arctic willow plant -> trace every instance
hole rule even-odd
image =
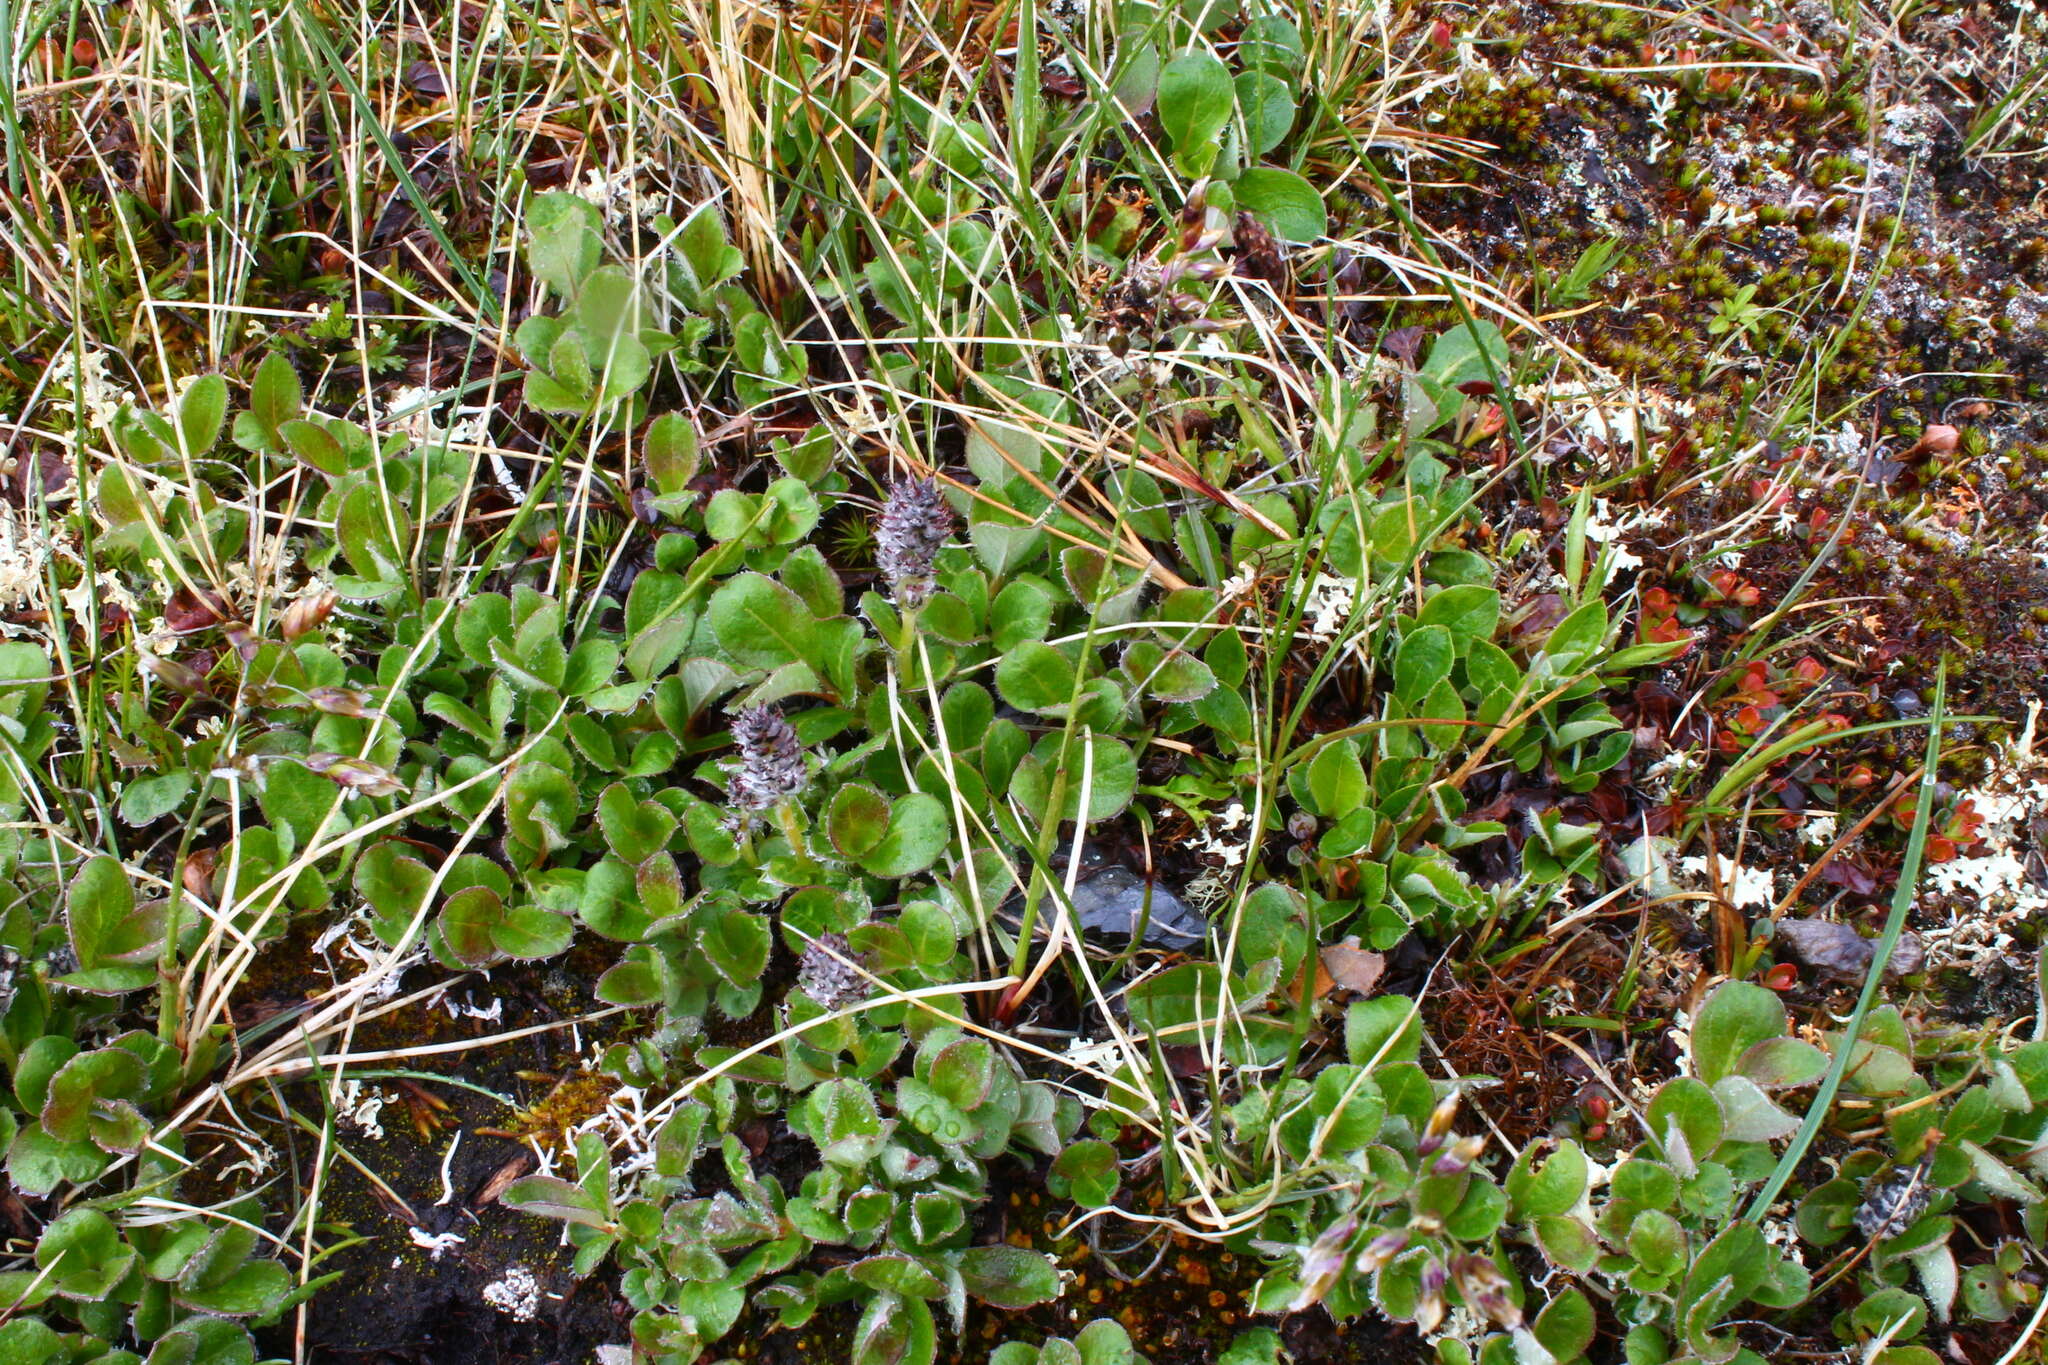
[[[1278,1207],[1261,1221],[1258,1245],[1281,1264],[1256,1293],[1260,1307],[1278,1311],[1320,1302],[1342,1317],[1373,1308],[1436,1336],[1439,1360],[1517,1365],[1611,1358],[1598,1343],[1607,1314],[1628,1365],[1704,1362],[1766,1365],[1770,1345],[1747,1339],[1746,1325],[1807,1303],[1819,1278],[1856,1277],[1860,1294],[1829,1326],[1844,1345],[1890,1365],[1935,1365],[1939,1356],[1911,1340],[1931,1321],[2004,1321],[2039,1295],[2011,1273],[2048,1227],[2038,1182],[2048,1175],[2048,1041],[2012,1046],[1992,1032],[1914,1028],[1889,1006],[1870,1014],[1848,1055],[1833,1125],[1847,1130],[1833,1175],[1779,1206],[1754,1207],[1799,1122],[1795,1111],[1844,1044],[1840,1034],[1795,1037],[1778,993],[1746,982],[1726,982],[1709,995],[1691,1026],[1691,1069],[1658,1087],[1639,1114],[1639,1140],[1598,1164],[1570,1137],[1523,1148],[1499,1182],[1471,1164],[1482,1144],[1447,1139],[1457,1092],[1427,1082],[1413,1063],[1418,1038],[1409,1001],[1390,996],[1353,1006],[1345,1034],[1352,1063],[1240,1103],[1231,1117],[1240,1142],[1272,1145],[1287,1187],[1341,1190]],[[2021,1236],[1965,1275],[1953,1248],[1962,1210],[1998,1199],[2017,1203]],[[1565,1284],[1538,1307],[1514,1270],[1510,1245],[1526,1246]]]
[[[1539,1308],[1527,1306],[1505,1250],[1511,1196],[1480,1160],[1486,1142],[1452,1132],[1462,1097],[1454,1084],[1430,1082],[1418,1063],[1422,1038],[1415,1003],[1391,994],[1351,1006],[1345,1025],[1346,1061],[1246,1097],[1230,1111],[1231,1131],[1259,1169],[1272,1171],[1268,1186],[1244,1193],[1277,1201],[1258,1224],[1251,1244],[1277,1264],[1252,1297],[1262,1312],[1294,1312],[1320,1303],[1340,1319],[1375,1310],[1434,1335],[1453,1309],[1467,1313],[1478,1332],[1498,1329],[1485,1360],[1576,1361],[1591,1347],[1596,1321],[1590,1301],[1576,1288],[1564,1287]],[[1452,1358],[1463,1347],[1450,1337]]]
[[[975,1244],[969,1213],[986,1195],[990,1164],[1008,1152],[1050,1154],[1058,1150],[1063,1125],[1052,1087],[1027,1079],[987,1041],[941,1025],[925,1033],[909,1069],[888,1089],[872,1082],[894,1051],[865,1049],[867,1060],[820,1079],[788,1111],[790,1126],[814,1145],[820,1163],[793,1191],[754,1169],[740,1140],[728,1133],[713,1144],[723,1166],[723,1188],[708,1195],[696,1189],[692,1171],[713,1133],[729,1123],[736,1099],[731,1083],[715,1089],[711,1104],[687,1100],[660,1126],[651,1168],[620,1189],[599,1142],[580,1147],[578,1183],[536,1175],[506,1190],[507,1203],[566,1220],[584,1269],[614,1250],[625,1267],[624,1293],[635,1309],[633,1340],[659,1360],[692,1360],[732,1329],[750,1298],[785,1327],[801,1327],[823,1307],[852,1300],[864,1303],[851,1347],[854,1361],[932,1360],[936,1350],[935,1308],[960,1332],[969,1297],[1000,1307],[1024,1307],[1058,1296],[1060,1277],[1044,1256],[1013,1246]],[[859,1045],[854,1017],[817,1015],[821,1001],[796,1010],[812,1019],[802,1056],[826,1063]],[[823,1271],[806,1265],[817,1248],[843,1249]]]
[[[2006,1322],[2037,1302],[2023,1241],[1958,1255],[1959,1214],[1995,1200],[2038,1242],[2048,1067],[2042,1044],[1937,1029],[1880,1008],[1855,1041],[1793,1032],[1777,996],[1724,984],[1692,1020],[1692,1057],[1595,1156],[1571,1139],[1510,1154],[1456,1129],[1465,1079],[1425,1071],[1418,1003],[1395,993],[1350,1003],[1332,1037],[1317,975],[1326,947],[1524,933],[1547,897],[1605,882],[1599,827],[1562,814],[1611,778],[1635,746],[1613,702],[1689,642],[1632,639],[1633,606],[1576,513],[1534,583],[1504,574],[1480,523],[1520,358],[1498,327],[1467,319],[1402,348],[1387,388],[1304,362],[1281,425],[1190,344],[1243,330],[1232,263],[1328,228],[1321,196],[1271,155],[1286,141],[1308,49],[1290,19],[1263,15],[1226,47],[1130,35],[1114,108],[1155,107],[1173,184],[1209,175],[1163,223],[1120,203],[1085,247],[1112,275],[1101,344],[1079,344],[995,267],[1023,245],[988,187],[1006,140],[971,114],[907,102],[888,124],[916,167],[866,224],[889,247],[834,283],[833,307],[864,308],[870,383],[921,413],[994,394],[1002,415],[943,435],[944,482],[810,422],[806,323],[750,294],[716,204],[619,251],[591,207],[559,194],[531,200],[526,262],[546,298],[517,329],[522,435],[549,454],[502,478],[451,443],[318,411],[284,349],[256,363],[231,426],[226,376],[191,382],[173,414],[126,409],[53,530],[82,551],[49,607],[115,590],[137,603],[43,644],[0,643],[0,972],[0,1130],[14,1187],[48,1219],[1,1273],[0,1359],[247,1365],[258,1328],[320,1282],[259,1252],[268,1211],[247,1195],[172,1222],[187,1194],[181,1106],[330,1056],[329,1041],[243,1023],[232,987],[296,928],[363,932],[384,979],[419,953],[463,973],[584,953],[605,964],[593,993],[637,1021],[601,1066],[645,1123],[563,1141],[574,1175],[517,1181],[504,1202],[564,1222],[579,1274],[615,1260],[642,1356],[688,1365],[744,1321],[797,1327],[845,1304],[858,1365],[928,1365],[974,1302],[1021,1309],[1062,1292],[1046,1255],[983,1239],[981,1216],[1003,1180],[1033,1180],[1107,1219],[1141,1191],[1267,1267],[1255,1307],[1382,1313],[1436,1335],[1445,1361],[1742,1360],[1754,1317],[1795,1307],[1820,1276],[1854,1277],[1864,1297],[1829,1330],[1891,1365],[1926,1365],[1919,1324],[1959,1314]],[[1082,932],[1074,898],[1088,853],[1204,881],[1215,922],[1175,953]],[[1752,1212],[1818,1065],[1841,1059],[1848,1102],[1819,1112],[1842,1154],[1824,1180]],[[1499,767],[1549,801],[1515,828],[1467,809],[1467,780]],[[1123,1365],[1131,1344],[1101,1325],[997,1357]],[[267,555],[282,524],[297,561],[278,601],[219,569]],[[767,150],[827,163],[828,122],[794,119]],[[740,440],[699,438],[694,412],[744,410]],[[316,1003],[343,1028],[378,973]],[[223,438],[291,510],[248,498]],[[1090,411],[1144,399],[1128,429]],[[985,342],[931,355],[934,334]],[[1235,1358],[1274,1358],[1270,1331]],[[1093,220],[1079,195],[1047,211]]]

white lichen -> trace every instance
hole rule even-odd
[[[1586,539],[1607,548],[1603,560],[1608,578],[1618,572],[1641,567],[1643,560],[1628,549],[1624,537],[1639,534],[1664,525],[1668,518],[1664,511],[1657,509],[1637,509],[1618,515],[1606,498],[1595,498],[1583,526]]]
[[[1228,603],[1247,596],[1252,590],[1257,580],[1257,572],[1255,566],[1246,564],[1224,582],[1218,589],[1218,603]]]
[[[26,517],[9,504],[0,501],[0,611],[38,605],[42,599],[45,582],[45,568],[49,553],[48,541],[31,527]]]
[[[390,1098],[382,1089],[366,1086],[360,1079],[350,1078],[343,1082],[336,1097],[336,1113],[339,1120],[372,1140],[382,1140],[386,1135],[379,1116]]]
[[[1352,612],[1356,598],[1357,582],[1352,579],[1319,572],[1312,583],[1303,607],[1303,629],[1310,638],[1319,642],[1330,641],[1344,627]]]
[[[458,1003],[445,994],[438,1001],[453,1020],[468,1018],[487,1023],[502,1023],[505,1002],[499,997],[490,997],[486,1005],[477,1005],[474,993],[465,990],[463,1000]]]
[[[608,176],[599,167],[588,170],[583,182],[573,187],[573,193],[600,210],[609,222],[615,225],[637,218],[646,219],[670,208],[668,196],[640,187],[641,167],[629,165]]]
[[[1211,827],[1198,833],[1192,844],[1195,853],[1216,857],[1226,869],[1242,865],[1248,845],[1248,833],[1240,835],[1237,831],[1248,822],[1249,816],[1241,802],[1233,801],[1214,818]]]
[[[2048,914],[2048,887],[2037,873],[2043,851],[2037,847],[2032,828],[2048,808],[2048,756],[2034,752],[2040,704],[2033,703],[2020,737],[2001,752],[1981,784],[1958,800],[1958,809],[1967,805],[1980,819],[1968,853],[1926,866],[1925,881],[1933,906],[1923,906],[1923,919],[1937,920],[1922,929],[1931,965],[1979,966],[2012,953],[2017,945],[2012,931],[2028,919]]]
[[[1668,796],[1675,779],[1686,774],[1699,771],[1703,761],[1696,750],[1678,749],[1665,754],[1643,772],[1639,781],[1645,790],[1661,798]]]
[[[451,1231],[431,1234],[422,1228],[415,1226],[408,1229],[411,1241],[416,1246],[428,1252],[431,1261],[438,1263],[444,1254],[467,1241],[461,1235]]]
[[[423,386],[409,386],[400,389],[377,406],[381,420],[422,444],[449,442],[461,444],[480,444],[487,438],[488,420],[493,408],[490,404],[464,405],[454,404],[454,393],[439,393]]]
[[[252,1182],[261,1181],[276,1165],[278,1155],[275,1148],[244,1131],[229,1130],[227,1143],[242,1154],[242,1159],[219,1169],[213,1177],[225,1183],[233,1175],[246,1173]]]
[[[1695,856],[1682,859],[1679,866],[1681,872],[1701,883],[1718,885],[1720,895],[1735,908],[1770,908],[1776,904],[1777,896],[1774,873],[1770,869],[1749,867],[1716,853],[1712,855],[1711,874],[1707,856]]]
[[[134,399],[133,393],[108,377],[106,354],[98,350],[85,351],[81,360],[77,352],[68,350],[61,353],[51,362],[46,373],[46,389],[59,404],[69,400],[69,408],[81,426],[102,430],[109,428],[117,414]]]
[[[655,1156],[655,1135],[665,1114],[648,1109],[644,1088],[622,1085],[607,1097],[603,1109],[569,1130],[571,1137],[587,1134],[599,1134],[612,1152],[624,1154],[614,1160],[613,1175],[622,1180],[630,1179],[653,1168]]]
[[[312,945],[312,955],[320,961],[315,966],[331,979],[339,981],[338,967],[329,954],[337,952],[362,964],[364,970],[351,980],[359,980],[380,969],[389,953],[370,931],[367,913],[359,911],[330,925]],[[381,977],[363,990],[364,998],[373,1003],[389,1000],[400,992],[405,971],[425,960],[426,949],[423,944],[402,957]]]
[[[519,1322],[531,1322],[537,1314],[541,1296],[540,1284],[533,1272],[525,1266],[516,1264],[508,1267],[501,1278],[484,1286],[481,1291],[483,1303]]]

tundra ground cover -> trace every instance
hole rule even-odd
[[[0,1359],[55,1362],[325,1360],[1341,1361],[2014,1361],[2039,1358],[2048,1096],[2039,953],[2048,757],[2037,737],[2048,613],[2040,161],[2048,32],[2035,8],[1218,5],[323,7],[228,4],[24,9],[7,29],[5,495],[0,501],[0,1147]]]

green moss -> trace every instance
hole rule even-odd
[[[1819,189],[1831,189],[1845,182],[1859,178],[1861,169],[1854,160],[1846,156],[1836,154],[1821,158],[1809,172],[1809,180]]]

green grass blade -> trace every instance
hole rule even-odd
[[[1917,796],[1915,816],[1887,920],[1875,949],[1855,1010],[1847,1022],[1829,1067],[1796,1134],[1768,1179],[1752,1201],[1745,1216],[1750,1221],[1760,1220],[1785,1188],[1825,1122],[1848,1067],[1863,1022],[1875,1004],[1885,972],[1901,936],[1907,914],[1913,905],[1928,839],[1938,777],[1942,727],[1945,723],[1946,663],[1944,659],[1937,674],[1924,767]]]

